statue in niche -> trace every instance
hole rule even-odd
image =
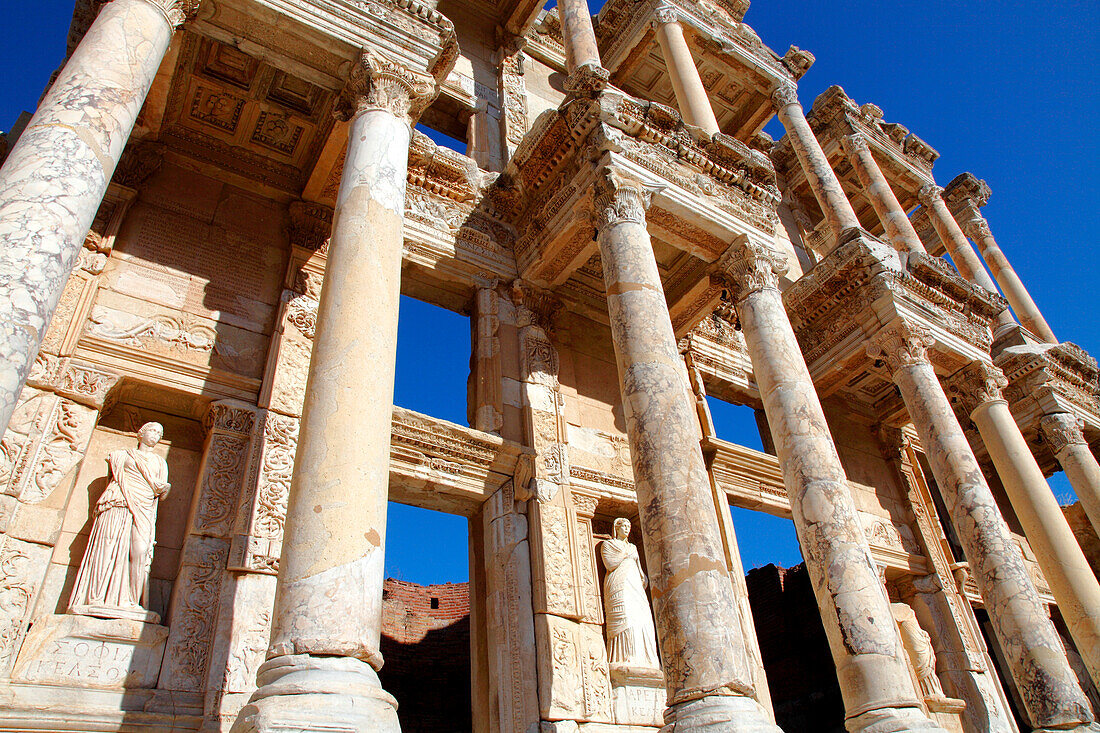
[[[943,689],[935,670],[936,659],[930,636],[920,625],[912,608],[907,603],[891,603],[891,610],[900,632],[904,646],[917,677],[922,695],[926,698],[940,699],[945,697]]]
[[[170,493],[167,462],[153,451],[163,436],[163,426],[150,421],[137,430],[138,446],[114,451],[107,457],[111,480],[94,507],[94,521],[87,548],[78,572],[70,599],[70,613],[107,618],[124,618],[158,624],[159,616],[143,607],[148,601],[148,584],[155,543],[157,505]]]
[[[601,543],[600,552],[606,571],[603,588],[609,663],[613,666],[661,669],[657,653],[656,636],[650,605],[646,593],[647,580],[641,568],[637,547],[627,540],[631,526],[627,518],[617,518],[613,524],[613,537]]]

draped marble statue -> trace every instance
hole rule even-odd
[[[600,552],[606,571],[603,588],[609,661],[611,665],[659,669],[654,622],[645,589],[647,580],[642,570],[637,548],[627,540],[631,525],[627,518],[617,518],[613,525],[613,537],[601,543]]]
[[[907,603],[891,603],[891,610],[900,631],[904,646],[917,677],[922,694],[926,697],[941,698],[945,696],[935,669],[936,659],[930,636],[920,625],[912,608]]]
[[[143,608],[148,599],[148,583],[155,541],[157,505],[170,493],[166,460],[152,452],[163,436],[163,426],[151,421],[138,429],[138,447],[113,451],[107,457],[111,480],[94,507],[94,521],[87,548],[76,578],[69,604],[70,613],[108,618],[125,618],[153,623],[159,622],[159,616]]]

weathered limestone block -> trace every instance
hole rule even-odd
[[[8,676],[24,637],[49,561],[52,549],[47,546],[25,542],[8,536],[0,536],[0,586],[3,590],[4,603],[0,604],[0,676]]]
[[[68,614],[42,616],[35,620],[25,638],[12,672],[12,678],[17,681],[86,687],[121,688],[153,688],[158,680],[168,627],[126,619],[107,619]]]
[[[550,614],[540,613],[535,615],[536,641],[541,652],[539,656],[539,694],[540,712],[545,719],[571,719],[581,721],[612,722],[611,682],[602,627],[590,624],[579,623]]]

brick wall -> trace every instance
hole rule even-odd
[[[403,733],[452,733],[471,730],[469,584],[463,583],[425,586],[387,578],[384,584],[381,649],[384,661],[380,676],[383,688],[395,696],[399,704],[398,712]]]
[[[844,733],[844,709],[835,669],[811,584],[804,563],[790,569],[769,565],[749,571],[746,578],[755,625],[778,724],[784,731],[813,731],[817,733]]]

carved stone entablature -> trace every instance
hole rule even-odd
[[[807,111],[807,120],[846,187],[860,188],[840,147],[846,137],[856,133],[862,136],[903,207],[908,209],[916,205],[916,193],[923,186],[932,183],[932,167],[939,154],[903,125],[884,121],[882,110],[873,104],[858,105],[838,86],[832,86],[819,96]],[[804,197],[813,198],[787,136],[783,136],[772,149],[772,157],[778,171]]]
[[[942,373],[953,373],[975,359],[987,358],[992,340],[991,324],[1001,300],[952,273],[946,262],[925,255],[911,255],[905,267],[897,251],[865,232],[857,231],[783,293],[785,304],[820,395],[839,389],[868,404],[894,397],[882,357],[868,357],[863,342],[883,324],[901,318],[932,329],[937,347],[929,358]]]
[[[1075,344],[1064,342],[1056,345],[1028,345],[1007,347],[995,356],[995,364],[1004,372],[1010,384],[1003,392],[1026,437],[1033,438],[1039,427],[1039,420],[1045,415],[1063,412],[1072,414],[1082,419],[1088,431],[1094,434],[1100,430],[1100,378],[1096,360]]]
[[[597,161],[608,161],[625,176],[657,191],[647,220],[657,237],[709,263],[719,257],[735,237],[751,232],[759,239],[771,238],[779,221],[775,210],[780,198],[770,162],[765,155],[726,135],[709,136],[698,128],[685,125],[675,111],[660,104],[638,101],[610,88],[594,99],[572,99],[556,110],[543,113],[491,189],[508,193],[495,198],[502,202],[502,217],[520,230],[515,250],[520,276],[543,287],[560,285],[595,254],[596,208],[592,199]]]
[[[481,172],[473,159],[452,150],[437,145],[426,135],[414,129],[410,145],[408,167],[408,183],[417,186],[459,202],[467,202],[479,197],[482,189]]]
[[[700,47],[725,58],[731,65],[750,69],[765,78],[795,78],[782,58],[766,47],[757,34],[741,20],[750,3],[743,0],[722,0],[712,3],[700,3],[681,0],[650,0],[640,2],[613,0],[603,6],[598,16],[595,28],[603,62],[613,72],[633,61],[638,45],[647,45],[653,42],[650,26],[659,10],[674,9],[680,22],[696,31]]]

